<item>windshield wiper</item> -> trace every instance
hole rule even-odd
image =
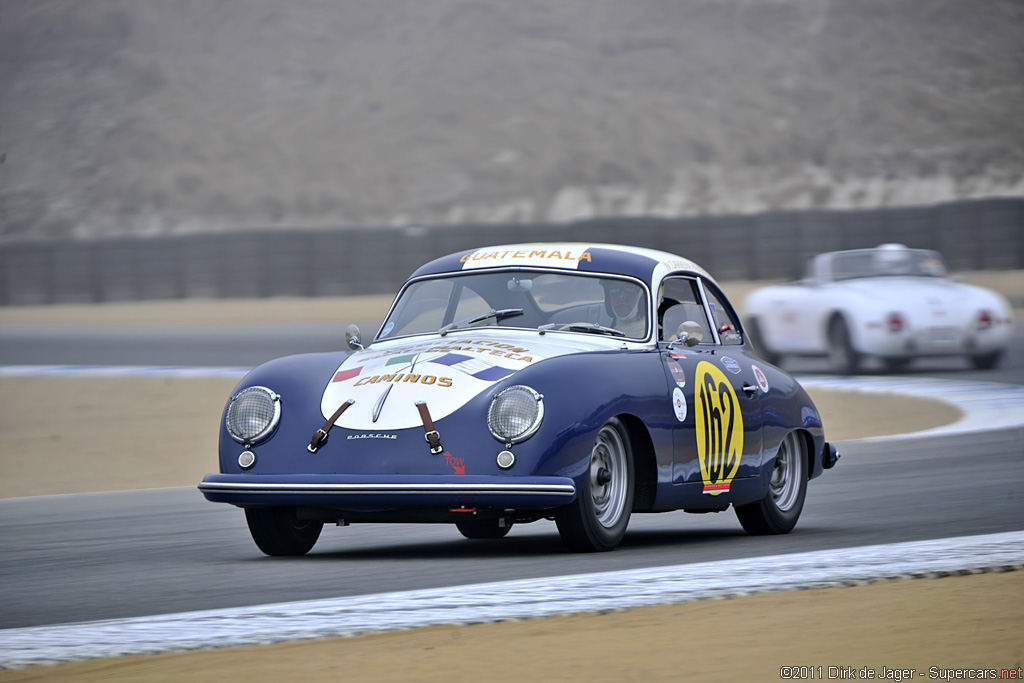
[[[604,326],[592,323],[584,323],[580,322],[570,324],[564,328],[574,332],[584,332],[614,336],[624,337],[625,333],[617,329]]]
[[[509,318],[519,316],[524,314],[523,308],[507,308],[509,309],[492,310],[487,313],[478,315],[465,320],[451,323],[442,327],[439,331],[440,336],[445,336],[449,330],[455,329],[464,325],[472,325],[494,317],[496,322]]]

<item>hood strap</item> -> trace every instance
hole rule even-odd
[[[443,451],[443,447],[441,446],[439,434],[435,428],[425,401],[417,401],[415,404],[418,410],[425,429],[425,439],[429,445],[431,454],[438,454]]]
[[[356,401],[349,399],[343,403],[327,421],[322,428],[317,430],[313,435],[310,443],[307,449],[310,453],[316,453],[320,445],[326,440],[328,433],[334,425],[337,420],[345,411],[349,407]]]

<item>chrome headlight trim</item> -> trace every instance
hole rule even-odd
[[[260,386],[252,386],[242,390],[230,398],[226,411],[225,426],[230,436],[237,442],[248,446],[266,440],[276,427],[281,417],[280,396],[266,387]]]
[[[504,443],[519,443],[529,438],[538,430],[542,422],[544,414],[543,396],[532,388],[524,385],[514,385],[504,389],[493,397],[488,410],[487,420],[488,426],[494,438]]]

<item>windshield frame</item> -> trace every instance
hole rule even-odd
[[[559,269],[534,266],[502,266],[491,268],[443,272],[412,278],[405,282],[397,294],[374,337],[373,343],[427,336],[435,336],[462,331],[503,329],[542,334],[570,334],[626,342],[649,342],[652,334],[653,308],[651,291],[648,283],[638,277],[614,273]],[[500,319],[488,324],[451,328],[442,331],[442,326],[432,329],[400,334],[382,336],[400,308],[403,299],[411,287],[425,282],[450,280],[503,274],[513,276],[526,274],[525,279],[547,275],[560,275],[568,277],[627,281],[640,287],[642,301],[636,310],[643,310],[645,319],[645,331],[642,337],[597,335],[593,333],[554,327],[516,325],[520,318],[530,316],[517,316]],[[569,309],[572,305],[549,311],[537,305],[530,294],[528,300],[535,307],[528,312],[534,317],[554,314]],[[450,322],[456,303],[452,297],[459,287],[449,292],[443,320]]]
[[[828,271],[829,279],[834,282],[842,282],[876,278],[904,277],[940,279],[949,277],[948,269],[941,254],[934,250],[927,249],[905,248],[888,250],[877,248],[856,249],[833,252],[828,255]],[[864,259],[866,267],[845,272],[836,266],[853,263],[856,259]],[[880,265],[878,261],[884,261],[885,257],[906,259],[907,266],[893,261],[888,265]]]

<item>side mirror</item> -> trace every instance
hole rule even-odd
[[[345,335],[346,345],[353,350],[363,350],[364,346],[361,342],[361,335],[359,327],[355,324],[351,324],[346,328]]]
[[[700,325],[693,321],[685,321],[678,326],[676,334],[676,339],[681,342],[687,347],[691,347],[695,346],[703,340],[703,331]]]

